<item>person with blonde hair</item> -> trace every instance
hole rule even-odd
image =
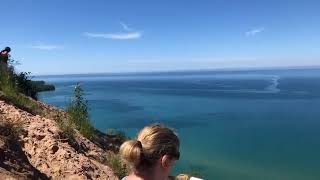
[[[133,140],[129,140],[123,143],[120,148],[120,155],[122,158],[128,165],[131,171],[131,174],[123,178],[123,180],[167,180],[170,172],[173,166],[175,161],[179,159],[180,155],[179,149],[180,143],[178,136],[176,135],[174,131],[162,125],[158,124],[153,124],[145,127],[138,133],[137,137]]]

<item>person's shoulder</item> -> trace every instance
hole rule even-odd
[[[127,176],[126,176],[121,179],[122,180],[126,180],[127,178]]]

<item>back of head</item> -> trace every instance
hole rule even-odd
[[[136,139],[127,141],[122,144],[120,148],[120,153],[123,159],[129,164],[133,171],[137,174],[147,169],[152,168],[161,157],[161,156],[166,155],[173,159],[179,159],[180,154],[179,153],[179,147],[180,143],[178,138],[176,134],[170,129],[162,125],[158,124],[153,124],[143,128],[138,134]]]
[[[4,50],[5,51],[9,53],[11,50],[11,48],[9,47],[5,47]]]

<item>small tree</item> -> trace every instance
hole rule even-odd
[[[82,89],[80,85],[78,84],[77,84],[74,90],[74,95],[73,99],[69,105],[68,106],[66,110],[69,115],[71,122],[74,123],[79,132],[89,139],[93,139],[94,130],[93,126],[91,124],[88,113],[88,106],[87,101],[83,96],[84,94]]]

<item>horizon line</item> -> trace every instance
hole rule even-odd
[[[35,77],[48,76],[56,76],[85,75],[104,75],[108,74],[112,75],[133,74],[143,74],[164,73],[169,73],[190,72],[196,72],[215,71],[219,72],[230,71],[249,71],[256,70],[260,71],[267,70],[297,70],[301,69],[302,70],[304,69],[309,70],[316,69],[320,69],[320,65],[316,65],[312,66],[313,65],[310,65],[306,66],[285,66],[265,67],[250,67],[230,68],[218,68],[198,69],[194,69],[174,70],[164,70],[144,71],[133,71],[113,72],[96,72],[80,73],[82,72],[76,73],[69,73],[53,74],[55,73],[49,74],[39,74],[31,75]]]

